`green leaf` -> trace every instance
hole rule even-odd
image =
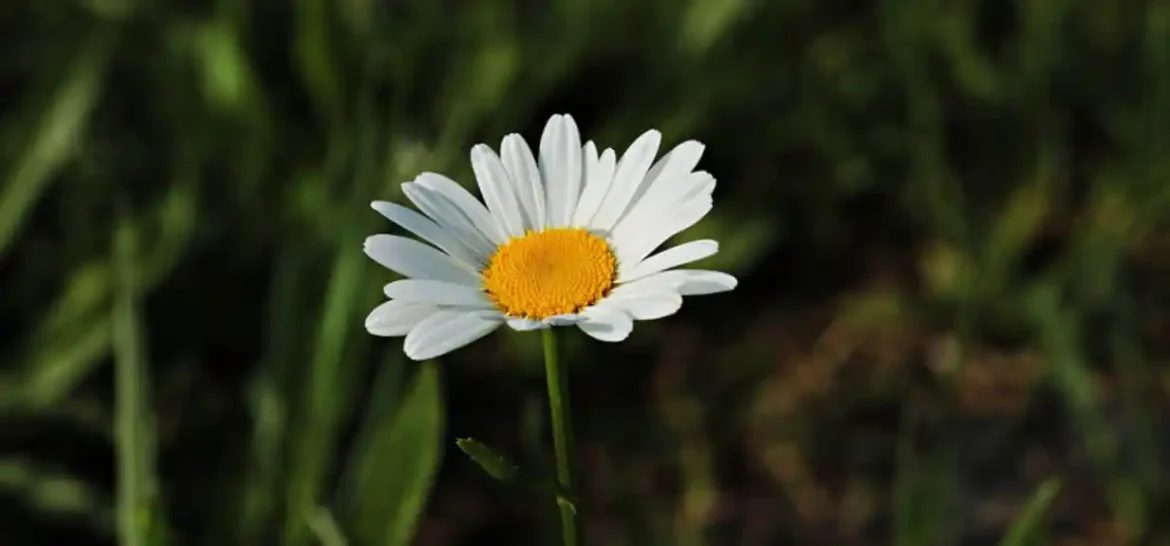
[[[915,445],[915,436],[922,424],[921,410],[918,402],[912,399],[905,408],[900,426],[897,452],[897,468],[893,494],[894,506],[894,535],[892,543],[897,546],[926,546],[936,544],[945,535],[950,517],[947,508],[954,488],[952,467],[955,454],[953,446],[947,445],[935,447],[922,453]]]
[[[37,513],[69,520],[83,520],[103,538],[107,538],[112,529],[112,502],[104,492],[94,488],[78,477],[43,465],[38,465],[35,461],[0,457],[0,493],[25,505]]]
[[[83,264],[73,271],[64,289],[27,343],[23,377],[12,386],[0,385],[0,411],[15,408],[41,410],[57,405],[100,365],[111,349],[112,323],[108,310],[114,289],[115,265],[103,259]],[[138,294],[146,294],[166,278],[181,258],[196,224],[197,204],[193,185],[181,180],[169,190],[157,209],[125,220],[125,229],[133,233],[141,250],[136,251],[131,269],[136,273],[133,288]]]
[[[391,415],[377,412],[377,396],[367,417],[382,420],[381,425],[372,429],[363,451],[356,456],[353,491],[349,500],[351,535],[356,543],[366,546],[407,546],[411,541],[429,495],[441,457],[444,418],[438,371],[435,363],[426,363],[422,367],[407,392],[398,411]]]
[[[983,266],[980,282],[985,293],[998,294],[1009,285],[1010,276],[1027,249],[1031,247],[1039,236],[1052,207],[1052,188],[1058,175],[1057,160],[1059,156],[1056,143],[1049,143],[1039,159],[1032,179],[1021,183],[1014,193],[998,213],[988,232]]]
[[[292,416],[297,422],[296,430],[290,431],[290,465],[287,472],[286,515],[283,542],[284,546],[308,546],[309,531],[304,518],[320,504],[321,493],[328,484],[328,476],[334,466],[335,447],[341,426],[352,413],[358,359],[346,359],[347,353],[360,347],[366,340],[354,338],[353,320],[358,314],[358,299],[363,292],[366,265],[364,255],[356,252],[339,252],[329,280],[309,368],[304,377],[303,390],[296,402],[304,413]],[[348,233],[357,233],[357,223],[351,223]]]
[[[1111,472],[1117,463],[1118,445],[1103,414],[1101,397],[1083,350],[1080,345],[1082,338],[1075,309],[1071,309],[1061,302],[1059,290],[1055,285],[1045,283],[1035,286],[1025,299],[1027,308],[1037,326],[1040,339],[1051,362],[1050,370],[1051,380],[1076,421],[1086,449],[1093,462],[1101,472]]]
[[[97,38],[79,52],[73,66],[69,68],[28,141],[28,146],[16,162],[0,190],[0,256],[9,249],[36,202],[47,188],[52,176],[63,168],[71,157],[88,124],[90,113],[98,99],[108,59],[109,45],[103,40]]]
[[[118,532],[122,546],[147,546],[156,520],[153,512],[156,488],[153,441],[153,420],[146,392],[149,382],[144,355],[145,337],[139,312],[137,283],[135,272],[135,240],[133,228],[127,217],[117,228],[114,241],[117,282],[116,296],[112,311],[112,338],[115,357],[115,392],[118,475],[117,496],[118,518]]]
[[[343,85],[345,81],[337,67],[342,56],[336,51],[333,42],[330,3],[324,0],[299,0],[296,11],[294,47],[296,66],[319,113],[329,123],[339,123],[343,115]]]
[[[349,546],[334,517],[327,509],[320,507],[308,517],[308,526],[314,533],[322,546]]]
[[[475,439],[469,438],[460,438],[456,440],[457,446],[470,458],[492,477],[506,483],[513,483],[519,474],[519,467],[508,458]]]
[[[1037,489],[1023,511],[1013,523],[1004,537],[999,543],[1000,546],[1027,546],[1041,543],[1040,538],[1044,519],[1061,488],[1061,483],[1059,479],[1054,478],[1046,481]]]
[[[456,440],[457,446],[471,459],[476,463],[488,474],[499,481],[516,484],[524,488],[554,496],[559,504],[567,506],[577,513],[577,500],[574,494],[563,487],[553,478],[543,478],[535,477],[523,471],[511,459],[479,441],[471,438],[461,438]]]
[[[249,403],[252,422],[251,446],[249,469],[238,490],[239,505],[234,509],[238,523],[236,541],[243,544],[257,543],[279,512],[279,500],[284,492],[286,474],[284,470],[290,433],[290,408],[299,393],[295,375],[301,371],[302,355],[310,344],[305,339],[309,326],[311,298],[304,295],[299,288],[311,278],[306,272],[310,254],[298,246],[289,245],[278,257],[269,285],[262,358],[249,387]]]

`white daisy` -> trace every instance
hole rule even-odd
[[[650,255],[669,238],[695,224],[711,210],[715,180],[708,172],[694,171],[704,147],[696,141],[683,142],[655,163],[661,133],[650,129],[633,142],[619,160],[611,148],[600,153],[591,141],[582,146],[577,126],[569,115],[554,115],[545,126],[536,158],[522,137],[514,133],[503,138],[500,156],[483,143],[471,149],[471,161],[484,204],[447,176],[426,172],[401,187],[420,212],[386,201],[373,201],[372,208],[431,245],[401,236],[381,234],[368,237],[363,248],[372,259],[407,278],[387,284],[383,292],[389,300],[371,311],[364,325],[370,333],[381,336],[405,336],[404,351],[413,360],[431,359],[466,345],[505,324],[520,331],[573,324],[593,338],[611,343],[624,340],[631,333],[634,320],[658,319],[679,311],[683,297],[733,290],[737,279],[722,272],[674,268],[716,254],[719,244],[713,240],[693,241]]]

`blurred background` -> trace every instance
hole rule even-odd
[[[1170,366],[1170,4],[1161,1],[989,0],[566,0],[555,2],[404,0],[9,0],[0,7],[0,301],[0,542],[6,546],[172,545],[401,546],[556,544],[557,522],[551,498],[493,480],[455,447],[455,438],[475,437],[540,473],[552,465],[538,336],[501,331],[436,363],[411,363],[401,355],[401,339],[372,338],[361,325],[391,276],[361,253],[365,236],[397,229],[368,208],[370,200],[404,200],[398,185],[424,170],[444,172],[472,187],[469,146],[519,132],[534,144],[551,113],[572,113],[587,137],[621,151],[645,129],[659,128],[666,148],[691,138],[708,145],[701,167],[719,179],[714,213],[681,237],[720,239],[723,251],[699,265],[739,276],[736,292],[690,299],[673,318],[638,325],[628,342],[609,346],[564,329],[577,433],[586,544],[650,546],[1053,544],[1065,546],[1170,545]]]

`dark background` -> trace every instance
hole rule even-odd
[[[533,145],[551,113],[573,114],[586,137],[619,150],[652,126],[664,133],[664,147],[695,138],[708,146],[700,167],[719,179],[714,212],[682,237],[719,239],[722,251],[700,267],[729,271],[741,280],[732,293],[690,299],[673,318],[638,324],[629,341],[608,346],[564,330],[578,440],[585,544],[692,546],[814,544],[925,546],[996,544],[1036,492],[1055,496],[1027,545],[1170,544],[1167,411],[1170,345],[1170,4],[1161,1],[989,0],[690,0],[517,2],[329,0],[11,0],[0,6],[0,402],[0,542],[6,546],[553,544],[557,526],[550,498],[493,481],[455,448],[455,437],[475,436],[540,474],[551,464],[538,337],[502,330],[425,368],[402,358],[400,339],[373,338],[361,325],[390,275],[360,253],[365,235],[394,229],[367,206],[374,199],[403,200],[398,184],[431,169],[470,183],[469,146],[520,131]]]

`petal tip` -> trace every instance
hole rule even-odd
[[[408,349],[404,346],[404,353],[410,360],[418,362],[430,359],[425,353],[420,354],[420,353],[414,350]]]
[[[377,337],[384,338],[395,337],[399,337],[392,334],[386,332],[385,330],[381,329],[376,325],[372,326],[366,324],[365,328],[368,334]]]
[[[738,279],[731,275],[727,275],[728,279],[727,286],[728,291],[735,289],[738,285]]]
[[[408,339],[403,342],[403,353],[410,359],[417,362],[431,359],[440,355],[434,354],[434,347],[418,343]]]
[[[363,241],[362,249],[368,253],[371,247],[375,242],[378,235],[372,235],[366,237]]]
[[[479,156],[483,156],[490,152],[491,152],[491,147],[484,143],[478,143],[473,145],[470,152],[473,159]]]

